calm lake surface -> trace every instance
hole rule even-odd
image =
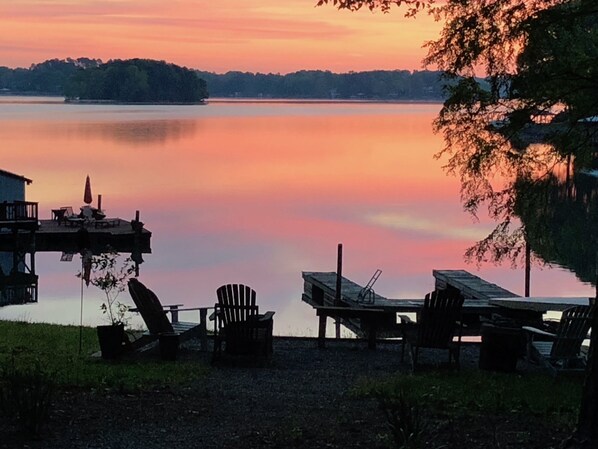
[[[133,218],[136,210],[152,234],[152,254],[144,255],[140,279],[166,303],[183,303],[188,306],[214,305],[216,288],[225,283],[246,283],[256,289],[261,310],[275,310],[275,333],[281,335],[316,335],[317,324],[314,311],[301,301],[303,271],[335,271],[337,243],[344,243],[344,276],[365,285],[377,268],[383,271],[375,286],[376,293],[392,298],[417,298],[434,289],[432,269],[465,269],[518,294],[523,294],[524,277],[522,268],[465,265],[463,255],[466,248],[487,234],[493,224],[482,217],[478,223],[461,210],[458,179],[446,175],[433,155],[443,146],[441,136],[433,135],[431,122],[441,107],[436,104],[405,104],[214,102],[204,106],[153,106],[67,105],[57,98],[0,97],[0,168],[34,180],[27,190],[27,200],[39,202],[41,218],[50,218],[52,208],[71,205],[76,211],[83,203],[84,179],[89,173],[94,197],[102,193],[102,206],[110,217]],[[60,253],[36,253],[36,271],[39,276],[39,303],[0,308],[0,318],[79,324],[81,283],[76,277],[81,262],[77,255],[72,262],[60,262]],[[531,294],[535,296],[594,296],[594,289],[563,268],[532,268]],[[83,290],[85,324],[101,324],[102,292],[91,286]],[[119,300],[132,304],[126,291]]]

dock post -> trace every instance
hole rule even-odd
[[[200,308],[199,312],[200,316],[200,347],[202,351],[207,351],[208,344],[207,341],[207,314],[208,308]]]
[[[377,327],[375,323],[370,323],[370,324],[367,331],[368,333],[367,335],[368,339],[368,349],[373,350],[377,349],[376,348],[377,332]]]
[[[135,220],[130,224],[135,224],[133,227],[134,234],[134,238],[133,247],[136,249],[141,247],[140,239],[141,237],[142,226],[140,222],[140,214],[139,210],[136,210],[135,215]],[[134,259],[135,265],[135,277],[139,277],[139,259]],[[141,251],[140,254],[141,256]]]
[[[337,275],[336,279],[335,304],[337,307],[341,305],[342,279],[342,265],[343,251],[343,247],[342,243],[339,243],[337,253]],[[341,335],[340,331],[341,321],[339,317],[335,321],[335,335],[338,340]]]
[[[325,348],[326,328],[327,317],[325,314],[321,314],[319,318],[319,322],[318,343],[318,347],[320,348]]]

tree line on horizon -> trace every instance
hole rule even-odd
[[[303,70],[283,75],[232,71],[222,74],[188,69],[161,61],[143,59],[113,60],[103,63],[100,59],[82,58],[73,58],[49,60],[23,68],[0,67],[0,93],[62,95],[66,97],[92,100],[139,101],[177,101],[186,102],[199,101],[208,97],[243,98],[339,99],[404,100],[416,100],[439,101],[445,98],[439,71],[386,70],[341,73],[319,70]]]
[[[109,100],[121,102],[143,102],[160,103],[171,102],[194,103],[202,101],[209,96],[205,81],[197,76],[195,72],[183,67],[161,61],[142,59],[132,59],[130,60],[115,60],[93,67],[78,70],[68,79],[64,88],[64,94],[67,99],[92,100]]]
[[[331,99],[347,99],[396,100],[419,100],[440,101],[445,99],[441,79],[441,72],[429,71],[386,70],[340,73],[318,70],[303,70],[283,75],[230,71],[224,74],[217,74],[203,71],[198,72],[200,77],[206,80],[212,97],[255,98]]]
[[[100,101],[135,102],[179,102],[190,103],[199,102],[207,98],[208,93],[205,81],[198,77],[195,71],[162,61],[145,59],[111,60],[105,63],[98,59],[83,58],[75,59],[69,58],[65,60],[54,59],[38,64],[33,64],[29,69],[0,67],[0,93],[62,95],[67,99]]]

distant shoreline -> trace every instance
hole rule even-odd
[[[275,104],[285,103],[306,104],[390,104],[440,104],[444,101],[440,99],[404,99],[400,100],[362,99],[333,99],[319,98],[310,99],[288,98],[227,98],[219,97],[206,100],[206,103],[229,103],[233,104],[238,103],[262,103],[266,104],[270,103]]]
[[[198,102],[178,102],[174,101],[148,102],[124,102],[113,100],[92,100],[68,99],[64,98],[64,103],[69,104],[80,104],[103,105],[175,105],[182,106],[205,105],[207,101],[203,100]]]
[[[241,98],[217,97],[207,99],[201,102],[121,102],[110,100],[73,100],[65,99],[64,96],[42,93],[0,92],[0,97],[21,97],[25,98],[38,97],[45,97],[52,98],[57,100],[62,98],[66,104],[99,105],[133,105],[150,106],[155,105],[192,106],[196,105],[200,106],[207,105],[211,103],[224,104],[250,104],[254,103],[267,104],[443,104],[443,99],[345,99],[339,98],[335,99],[323,98],[251,98],[253,97]]]

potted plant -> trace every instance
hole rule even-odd
[[[83,271],[77,275],[84,280],[87,285],[91,284],[100,289],[105,294],[105,300],[100,307],[109,324],[97,326],[98,336],[102,357],[106,359],[114,359],[120,356],[126,341],[125,326],[127,322],[128,306],[118,301],[119,294],[125,290],[128,280],[135,271],[133,262],[128,257],[119,265],[119,253],[112,251],[96,256],[89,254],[83,254]]]

